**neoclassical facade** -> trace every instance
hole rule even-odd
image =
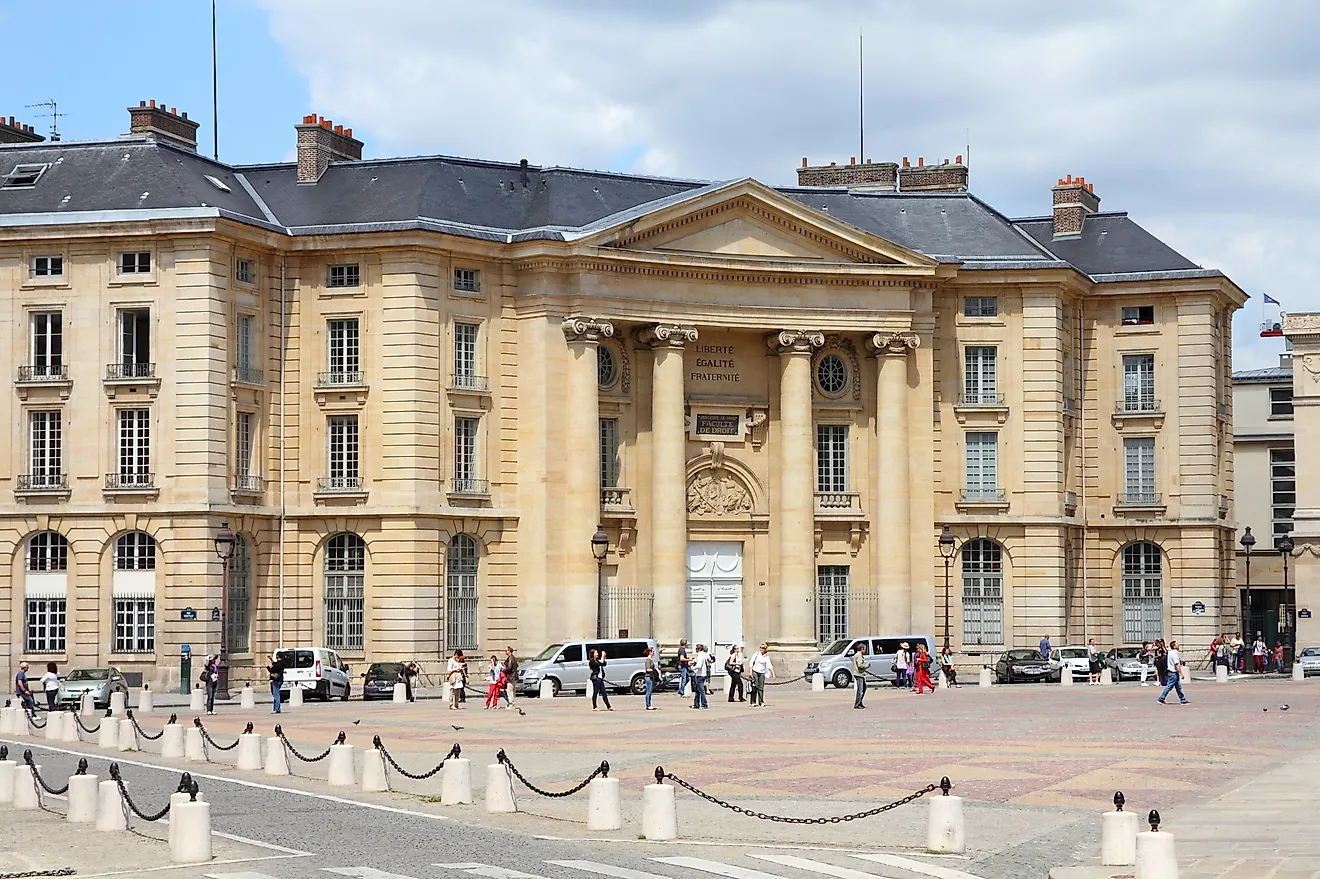
[[[1103,213],[1089,183],[1067,177],[1051,190],[1052,214],[1011,221],[968,193],[962,163],[803,167],[797,187],[772,188],[750,179],[711,183],[434,157],[365,161],[351,131],[310,116],[298,128],[298,162],[233,168],[195,155],[195,125],[159,107],[132,108],[132,136],[109,141],[42,144],[20,127],[0,126],[0,190],[0,358],[12,385],[0,404],[12,441],[0,460],[0,622],[9,659],[114,664],[163,682],[177,681],[179,648],[227,653],[240,671],[279,644],[326,644],[352,662],[516,645],[523,654],[568,637],[651,635],[668,647],[684,637],[716,646],[768,640],[788,667],[844,633],[931,634],[972,656],[1051,637],[1113,644],[1159,636],[1202,642],[1234,616],[1230,315],[1246,298],[1222,273],[1196,267],[1120,213]],[[212,546],[223,521],[239,538],[227,565]],[[935,540],[947,524],[959,544],[946,569]],[[592,554],[598,526],[609,539],[603,559]]]

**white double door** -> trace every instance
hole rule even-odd
[[[713,674],[722,676],[724,664],[733,645],[742,643],[742,587],[743,583],[742,546],[740,542],[701,542],[689,542],[687,553],[687,636],[690,648],[699,643],[706,645],[714,659]]]

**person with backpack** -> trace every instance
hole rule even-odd
[[[219,678],[218,657],[208,654],[200,678],[206,689],[206,713],[211,716],[215,715],[214,705],[217,691]]]
[[[724,668],[729,679],[728,702],[745,702],[743,676],[744,666],[739,645],[734,645],[731,649]]]

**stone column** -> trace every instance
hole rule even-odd
[[[610,322],[598,318],[571,317],[561,323],[570,354],[562,405],[559,410],[564,420],[564,522],[560,533],[564,542],[562,553],[566,562],[564,599],[566,632],[551,633],[553,637],[595,637],[598,612],[597,592],[598,572],[590,542],[598,527],[600,515],[600,470],[598,372],[598,345],[600,338],[613,336],[614,328]]]
[[[872,533],[879,590],[879,615],[881,632],[908,633],[912,626],[911,502],[909,482],[908,353],[919,345],[919,336],[906,332],[873,334],[866,346],[878,358],[877,415],[877,469],[879,490],[875,528]]]
[[[818,331],[784,330],[767,338],[767,344],[781,359],[779,414],[779,482],[777,526],[779,538],[779,625],[776,638],[785,646],[814,647],[816,640],[814,513],[815,470],[812,407],[812,377],[811,364],[813,352],[824,344],[824,335]]]
[[[652,394],[651,535],[653,610],[653,637],[665,647],[674,646],[685,636],[687,515],[686,484],[685,379],[684,346],[698,339],[696,328],[669,324],[659,324],[639,331],[638,340],[653,350]]]

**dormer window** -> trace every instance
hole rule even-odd
[[[1134,307],[1123,307],[1121,317],[1122,326],[1142,326],[1155,325],[1154,306],[1136,306]]]
[[[0,182],[0,189],[30,188],[35,186],[49,166],[48,164],[17,164]]]

